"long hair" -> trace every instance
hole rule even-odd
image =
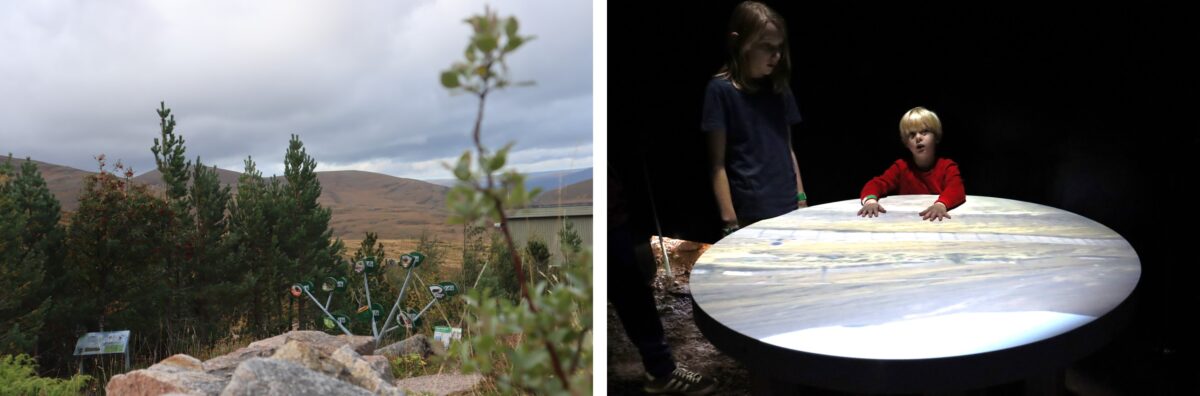
[[[783,37],[780,60],[769,76],[772,85],[771,89],[776,93],[780,93],[789,88],[789,80],[791,71],[790,52],[786,25],[782,17],[763,3],[752,1],[746,1],[741,3],[735,8],[730,21],[729,32],[737,32],[737,37],[729,37],[727,45],[728,61],[721,69],[716,76],[722,78],[727,78],[749,91],[753,92],[759,89],[748,78],[745,64],[746,60],[746,45],[759,37],[769,24],[773,24]]]

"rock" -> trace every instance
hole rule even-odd
[[[406,339],[381,348],[375,349],[373,354],[385,356],[390,359],[411,354],[419,354],[423,359],[428,357],[433,351],[429,339],[422,334],[418,334]]]
[[[240,364],[232,374],[230,382],[220,394],[223,396],[258,395],[278,396],[291,395],[339,395],[368,396],[373,394],[362,388],[342,382],[291,362],[277,359],[251,358]]]
[[[417,394],[450,395],[458,393],[466,393],[476,388],[484,381],[484,377],[478,374],[472,374],[468,375],[460,374],[437,374],[428,376],[414,377],[401,380],[396,382],[396,386],[408,392]]]
[[[287,333],[254,342],[248,346],[237,350],[229,354],[211,359],[204,362],[204,369],[210,373],[219,376],[228,377],[239,364],[249,359],[257,357],[271,357],[279,348],[284,346],[289,341],[298,341],[307,343],[327,356],[331,354],[343,345],[349,345],[361,354],[370,352],[374,346],[374,338],[367,336],[354,336],[348,337],[344,335],[334,336],[318,331],[292,331]]]
[[[270,357],[281,344],[277,346],[261,345],[254,345],[258,343],[252,343],[251,345],[237,350],[228,354],[210,359],[203,363],[204,370],[211,374],[223,377],[228,378],[237,367],[243,362],[251,358]]]
[[[181,370],[204,371],[202,361],[189,355],[183,354],[177,354],[163,360],[150,368],[159,367],[164,370]]]
[[[395,378],[392,371],[389,359],[385,356],[377,355],[366,355],[361,357],[370,364],[374,370],[380,373],[381,377],[385,379],[389,382],[393,382]]]
[[[176,354],[146,369],[136,370],[129,373],[116,375],[109,380],[105,387],[106,393],[112,395],[151,395],[174,394],[199,395],[218,395],[227,383],[226,379],[204,372],[202,363],[196,358],[183,354]]]
[[[331,354],[343,345],[350,345],[360,354],[370,353],[374,347],[374,339],[369,336],[349,336],[343,335],[333,336],[320,331],[310,331],[293,331],[277,336],[254,342],[247,347],[261,346],[276,349],[283,346],[289,341],[299,341],[307,343],[327,354]]]
[[[292,362],[312,370],[327,374],[333,377],[338,378],[347,377],[349,373],[343,365],[325,355],[310,344],[301,341],[291,340],[277,350],[271,358]],[[343,348],[349,348],[349,346],[343,346]]]
[[[381,372],[376,366],[364,359],[356,352],[347,345],[335,351],[331,359],[342,364],[349,373],[347,381],[379,394],[404,394],[392,384],[394,378],[389,368]]]

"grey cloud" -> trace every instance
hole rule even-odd
[[[471,146],[470,133],[476,102],[469,95],[451,95],[437,83],[437,73],[461,57],[470,30],[461,20],[484,9],[481,1],[374,2],[346,7],[327,2],[247,2],[134,2],[106,3],[68,1],[44,3],[0,5],[0,55],[0,74],[13,77],[0,80],[0,151],[94,171],[94,155],[102,153],[147,172],[154,166],[149,148],[159,131],[154,110],[162,99],[176,112],[179,133],[186,137],[189,157],[201,156],[205,163],[240,171],[245,157],[251,154],[265,173],[278,172],[289,135],[299,133],[309,151],[320,163],[344,165],[367,161],[415,164],[455,156]],[[539,37],[513,56],[509,63],[515,80],[536,80],[535,87],[507,89],[490,97],[484,126],[487,144],[496,147],[515,139],[518,151],[592,146],[592,19],[590,2],[501,1],[489,3],[503,15],[515,15],[522,21],[522,31]],[[590,166],[590,155],[560,150],[527,160],[531,163],[552,163],[556,155],[577,155]]]

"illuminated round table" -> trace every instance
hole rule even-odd
[[[802,209],[746,227],[716,243],[699,258],[690,276],[696,324],[715,346],[742,362],[759,378],[774,384],[801,384],[853,392],[912,392],[961,390],[1035,377],[1059,370],[1107,343],[1128,316],[1130,295],[1141,277],[1140,261],[1130,244],[1109,228],[1081,216],[1047,206],[999,198],[968,196],[967,202],[949,213],[954,218],[937,222],[922,221],[917,214],[936,199],[931,194],[887,197],[880,202],[889,212],[876,218],[858,218],[859,201],[849,200]]]

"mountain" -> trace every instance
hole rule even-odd
[[[424,229],[445,240],[456,235],[461,238],[460,227],[446,224],[449,213],[445,199],[449,188],[421,181],[362,171],[330,171],[316,173],[322,188],[322,193],[318,200],[323,206],[333,209],[333,217],[330,223],[335,235],[350,239],[361,239],[367,231],[375,232],[385,239],[418,238]]]
[[[592,168],[587,168],[526,173],[526,187],[530,189],[537,187],[547,191],[577,183],[586,180],[592,179]],[[435,179],[426,181],[434,184],[451,187],[455,184],[456,180],[452,179]]]
[[[592,179],[592,168],[530,173],[526,175],[526,188],[531,189],[537,187],[545,191],[551,190],[572,185],[583,181]]]
[[[335,236],[347,239],[361,239],[366,231],[375,232],[383,239],[406,239],[419,237],[424,230],[444,239],[461,238],[461,227],[445,224],[449,214],[445,200],[448,188],[423,181],[361,171],[329,171],[316,173],[323,192],[317,201],[332,211],[331,226]],[[65,211],[77,210],[79,197],[83,189],[85,177],[97,173],[35,161],[50,190],[57,198]],[[131,179],[158,191],[165,190],[160,174],[156,169]],[[240,172],[218,169],[218,179],[235,191]],[[25,161],[14,158],[14,165],[18,166]]]
[[[533,206],[551,206],[562,205],[585,204],[591,204],[593,200],[593,194],[592,179],[588,179],[562,188],[545,191],[537,196],[533,201]]]
[[[83,189],[86,176],[95,174],[95,172],[89,172],[65,166],[52,164],[33,160],[51,192],[59,200],[62,211],[73,211],[77,209],[79,197]],[[12,164],[16,170],[27,160],[13,157]],[[0,162],[7,161],[7,157],[0,158]]]

